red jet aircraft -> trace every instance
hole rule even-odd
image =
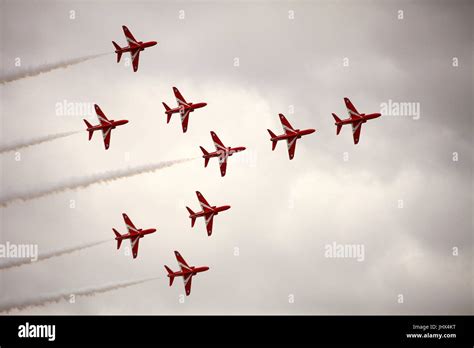
[[[202,156],[205,160],[205,167],[207,167],[210,158],[217,157],[219,158],[219,162],[221,177],[225,176],[226,172],[227,163],[227,159],[235,153],[243,151],[247,148],[243,147],[234,147],[236,148],[229,147],[225,147],[218,137],[215,132],[211,131],[211,136],[214,142],[217,151],[210,153],[200,146],[201,151],[203,152],[203,156]]]
[[[223,211],[230,209],[230,205],[220,206],[219,207],[210,205],[199,191],[196,191],[196,194],[202,209],[202,211],[196,213],[192,211],[189,207],[186,207],[190,215],[189,216],[191,219],[191,227],[193,227],[195,223],[196,218],[201,217],[205,218],[206,227],[208,236],[211,236],[212,233],[213,221],[214,216]]]
[[[150,234],[156,232],[156,229],[137,229],[127,215],[123,212],[123,218],[128,231],[128,234],[121,235],[114,227],[113,230],[116,236],[115,240],[117,240],[117,249],[119,249],[123,240],[126,239],[130,239],[132,250],[133,258],[135,259],[137,257],[139,244],[139,240],[145,236],[145,235]]]
[[[116,121],[112,120],[108,120],[105,115],[97,104],[95,104],[95,110],[100,123],[99,125],[95,126],[91,125],[85,118],[84,121],[87,127],[87,131],[89,132],[89,141],[91,140],[95,130],[100,130],[102,131],[105,148],[106,150],[109,148],[111,135],[111,131],[117,127],[128,123],[128,120],[120,120]]]
[[[115,53],[117,53],[117,63],[119,63],[123,52],[130,52],[132,61],[133,69],[135,73],[138,69],[140,52],[149,47],[155,46],[157,43],[156,41],[152,41],[146,42],[138,41],[134,38],[132,34],[126,26],[122,26],[125,36],[129,46],[121,48],[116,42],[112,41],[115,48]]]
[[[194,276],[198,273],[203,272],[209,270],[209,267],[205,266],[199,267],[189,266],[183,258],[178,251],[175,251],[176,258],[179,265],[182,271],[173,272],[168,266],[164,266],[168,273],[167,275],[170,279],[170,287],[173,283],[174,277],[182,276],[184,281],[186,295],[189,296],[191,292],[191,288],[192,278]]]
[[[337,127],[337,135],[339,134],[341,129],[343,125],[350,124],[352,125],[352,128],[354,144],[358,144],[361,131],[361,127],[363,123],[367,122],[367,120],[374,119],[380,117],[381,113],[364,114],[360,114],[348,98],[344,98],[345,103],[350,117],[346,119],[342,120],[335,114],[333,112],[332,114],[335,120],[335,124]]]
[[[194,112],[194,110],[200,108],[204,107],[208,104],[204,102],[198,103],[188,103],[181,94],[179,90],[175,87],[173,87],[173,91],[177,101],[178,107],[171,109],[166,103],[162,102],[162,103],[166,110],[165,113],[167,116],[167,123],[169,123],[171,118],[172,114],[176,113],[180,113],[183,133],[186,133],[187,129],[189,116],[190,112]]]
[[[283,128],[284,134],[278,136],[273,133],[270,129],[267,129],[271,137],[272,145],[272,151],[275,150],[278,141],[283,140],[287,141],[288,152],[289,154],[289,158],[291,161],[294,157],[297,139],[300,139],[302,136],[311,134],[315,132],[315,129],[306,129],[302,130],[298,129],[294,129],[288,121],[283,114],[279,114],[280,120]]]

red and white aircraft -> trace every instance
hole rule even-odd
[[[192,211],[189,207],[186,207],[190,215],[189,216],[191,219],[191,227],[193,227],[195,223],[196,218],[201,217],[205,218],[206,227],[208,236],[211,236],[212,232],[213,224],[213,218],[220,212],[230,209],[231,205],[219,206],[220,207],[210,205],[199,191],[196,191],[196,194],[202,209],[202,211],[196,213]]]
[[[95,104],[95,110],[100,123],[99,125],[94,126],[89,123],[85,118],[84,121],[87,127],[87,131],[89,132],[89,141],[91,140],[93,135],[94,131],[98,130],[102,131],[105,148],[106,150],[109,148],[112,128],[113,130],[118,126],[123,125],[128,123],[128,120],[120,120],[116,121],[112,120],[108,120],[105,115],[97,104]]]
[[[129,46],[124,47],[120,47],[116,42],[112,41],[115,48],[115,52],[117,55],[117,63],[119,63],[123,52],[130,52],[132,61],[133,69],[135,73],[138,69],[140,52],[149,47],[155,46],[158,43],[155,41],[151,41],[147,42],[137,41],[129,30],[126,26],[122,26],[125,36]]]
[[[201,151],[203,152],[203,156],[202,156],[205,160],[205,167],[207,167],[210,158],[217,157],[219,158],[219,162],[221,177],[225,176],[226,172],[227,163],[227,159],[235,153],[243,151],[247,148],[243,147],[227,147],[222,143],[218,137],[215,132],[211,131],[210,133],[216,148],[216,151],[210,153],[200,146]]]
[[[126,239],[130,239],[132,250],[133,258],[135,259],[137,257],[139,244],[139,240],[145,236],[145,235],[150,234],[156,232],[156,229],[137,229],[127,215],[123,212],[123,218],[128,231],[128,234],[121,235],[114,227],[113,230],[116,236],[115,240],[117,240],[117,249],[119,249],[123,240]]]
[[[203,272],[209,270],[209,267],[205,266],[199,267],[189,266],[179,252],[175,250],[175,255],[178,263],[180,267],[181,271],[173,272],[168,266],[164,266],[168,273],[167,275],[170,279],[169,285],[172,286],[174,278],[179,276],[183,277],[185,288],[186,295],[189,296],[191,292],[192,277],[198,273]]]
[[[359,113],[351,102],[348,98],[344,98],[345,103],[350,117],[346,119],[341,120],[336,114],[332,113],[335,120],[335,124],[337,127],[337,135],[339,134],[343,125],[350,124],[352,125],[352,129],[354,144],[358,144],[360,136],[362,124],[367,122],[367,120],[374,119],[380,117],[382,113],[363,114]]]
[[[284,134],[278,136],[273,133],[270,129],[267,129],[271,137],[270,139],[272,142],[272,151],[275,150],[278,141],[283,140],[287,141],[288,152],[289,154],[289,158],[291,161],[294,157],[297,139],[300,139],[302,136],[311,134],[315,132],[315,129],[306,129],[302,130],[298,129],[294,129],[288,121],[283,114],[279,114],[280,120],[283,128]]]
[[[179,90],[175,87],[173,87],[173,91],[178,105],[178,107],[171,109],[166,103],[162,102],[162,103],[166,110],[165,113],[167,116],[167,123],[169,123],[171,118],[172,114],[179,113],[181,117],[181,120],[183,133],[186,133],[188,125],[189,115],[192,112],[196,109],[204,107],[208,104],[204,102],[196,103],[188,103],[181,94]]]

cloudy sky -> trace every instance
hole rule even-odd
[[[78,298],[74,304],[63,301],[15,313],[30,314],[472,314],[472,196],[473,3],[468,1],[206,1],[5,1],[0,1],[1,59],[3,76],[57,62],[106,52],[110,54],[70,67],[1,85],[1,145],[52,134],[83,129],[83,114],[62,115],[57,112],[58,103],[98,103],[109,118],[131,121],[113,132],[110,149],[106,152],[98,134],[88,143],[86,132],[1,155],[1,197],[41,189],[62,182],[120,168],[200,156],[199,145],[212,150],[211,129],[229,146],[247,146],[247,150],[230,158],[227,175],[222,179],[215,160],[205,169],[201,158],[156,172],[0,208],[2,242],[38,244],[40,253],[110,238],[110,243],[29,265],[0,271],[0,303],[4,303],[158,275],[157,280],[91,297]],[[354,146],[350,129],[345,127],[337,137],[331,112],[347,118],[343,97],[349,97],[361,113],[379,112],[385,103],[416,103],[420,108],[420,116],[387,114],[363,125],[360,143]],[[266,128],[281,132],[277,113],[284,113],[296,128],[316,128],[317,132],[298,141],[295,158],[289,162],[285,144],[280,144],[273,153]],[[112,227],[125,232],[121,213],[126,212],[138,227],[159,229],[141,241],[138,259],[133,259],[114,246]],[[138,40],[160,42],[141,54],[139,72],[114,60],[112,40],[125,45],[121,26],[126,24]],[[178,249],[190,264],[210,266],[210,271],[194,276],[191,296],[180,302],[185,290],[180,278],[169,288],[163,264],[178,269],[173,251]],[[198,209],[195,191],[199,189],[211,204],[229,204],[233,207],[215,218],[213,235],[208,237],[202,220],[192,230],[185,206]],[[167,125],[161,101],[175,106],[172,86],[178,87],[188,101],[209,103],[191,115],[186,135],[175,116]],[[365,259],[324,257],[327,244],[362,244]]]

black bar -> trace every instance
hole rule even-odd
[[[472,347],[474,342],[473,335],[473,316],[0,316],[0,347],[6,348],[18,345],[93,344],[129,344],[133,346],[140,344],[223,344],[227,343],[286,344],[387,344],[398,345],[403,344],[432,346],[436,345]],[[46,338],[19,338],[19,327],[26,324],[33,325],[55,325],[55,341],[50,341]],[[433,334],[450,335],[455,337],[434,338]],[[408,334],[420,334],[425,337],[409,338]]]

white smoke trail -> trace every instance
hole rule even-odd
[[[29,258],[26,259],[24,258],[7,262],[0,263],[0,270],[4,270],[12,268],[21,266],[27,264],[34,263],[63,255],[72,253],[81,250],[105,243],[110,241],[114,239],[108,239],[94,242],[57,250],[42,254],[38,255],[37,260],[33,261]]]
[[[20,149],[35,145],[41,144],[42,143],[51,141],[56,139],[66,137],[80,132],[82,131],[73,131],[69,132],[66,132],[53,134],[40,137],[29,140],[23,141],[19,141],[15,143],[10,144],[0,145],[0,154],[12,151],[16,151]]]
[[[158,279],[158,277],[153,277],[134,281],[114,283],[98,287],[86,288],[79,289],[72,291],[65,291],[60,293],[44,295],[33,299],[27,299],[20,301],[0,304],[0,313],[7,313],[16,310],[23,310],[30,307],[39,307],[47,305],[47,304],[56,303],[62,300],[69,300],[72,296],[76,297],[81,296],[93,296],[102,293],[144,283],[153,280]]]
[[[61,61],[60,62],[44,64],[33,68],[29,68],[8,74],[4,76],[0,77],[0,84],[4,84],[26,78],[35,76],[58,69],[64,68],[84,62],[90,60],[106,55],[111,53],[102,53],[100,54],[92,55],[78,58]]]
[[[138,166],[136,167],[121,169],[94,174],[88,177],[76,178],[71,178],[68,182],[56,183],[47,188],[29,192],[19,193],[0,198],[0,207],[5,207],[16,201],[27,201],[53,194],[81,188],[82,189],[94,184],[107,183],[123,178],[135,176],[140,174],[152,172],[169,167],[180,163],[187,162],[194,159],[179,159],[181,160],[176,160]]]

